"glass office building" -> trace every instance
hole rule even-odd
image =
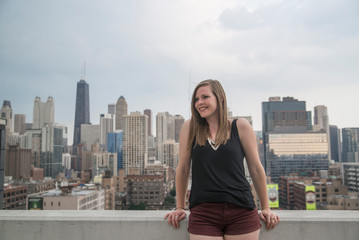
[[[266,157],[266,171],[267,175],[271,176],[272,182],[278,182],[280,176],[287,176],[291,173],[297,173],[301,176],[312,176],[314,171],[323,170],[328,170],[329,164],[328,155],[329,147],[326,133],[318,133],[308,132],[306,133],[271,133],[267,134]]]
[[[119,169],[123,169],[123,131],[121,130],[117,130],[117,131],[110,133],[107,134],[107,148],[109,153],[117,153],[117,172]]]
[[[359,128],[343,128],[342,131],[342,162],[359,162]]]

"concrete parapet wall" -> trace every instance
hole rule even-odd
[[[190,239],[187,230],[188,218],[181,222],[181,228],[176,230],[168,226],[167,222],[162,219],[167,211],[74,211],[70,210],[58,211],[44,211],[6,210],[0,212],[0,240],[7,240],[31,239],[42,240],[67,240],[71,239],[82,240],[111,240],[115,239],[120,240],[140,240],[144,239],[153,240],[162,240],[166,239],[171,240]],[[281,222],[273,231],[267,231],[262,225],[260,240],[289,239],[313,239],[318,240],[339,239],[344,240],[359,239],[359,211],[278,211],[281,218]]]

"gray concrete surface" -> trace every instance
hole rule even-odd
[[[82,240],[105,240],[109,239],[126,240],[138,239],[159,240],[166,239],[171,240],[190,239],[187,230],[188,219],[181,222],[181,228],[176,230],[168,226],[167,222],[162,219],[167,211],[21,211],[0,211],[0,240],[67,240],[71,239]],[[288,239],[319,240],[324,239],[359,240],[359,211],[277,211],[281,218],[281,222],[273,231],[268,231],[262,225],[260,240]]]

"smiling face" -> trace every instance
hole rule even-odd
[[[211,87],[212,86],[207,85],[205,86],[199,87],[196,93],[195,98],[195,108],[201,117],[204,118],[208,119],[209,117],[218,116],[217,101],[216,97],[213,93]]]

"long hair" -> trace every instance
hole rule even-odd
[[[198,112],[195,107],[195,99],[197,90],[201,87],[206,86],[210,86],[213,94],[215,95],[217,102],[217,106],[219,117],[219,123],[218,130],[215,141],[215,147],[226,143],[228,139],[228,133],[229,125],[227,113],[227,102],[225,93],[223,88],[219,81],[217,80],[208,79],[203,81],[198,84],[194,90],[192,97],[191,104],[191,112],[192,114],[190,124],[190,130],[187,147],[190,149],[193,145],[197,145],[204,146],[210,134],[209,131],[209,126],[205,118],[202,118]]]

